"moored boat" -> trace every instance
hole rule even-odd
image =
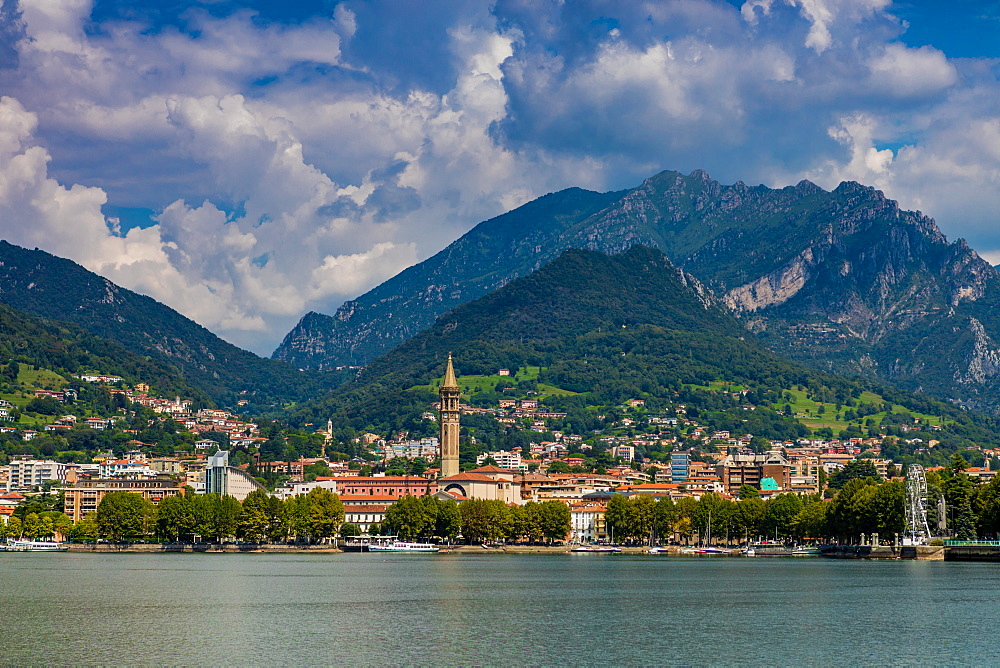
[[[21,552],[63,552],[68,550],[70,546],[51,541],[43,541],[19,539],[8,539],[6,544],[0,546],[4,551]]]
[[[576,553],[590,553],[613,554],[622,552],[621,548],[613,546],[595,546],[591,545],[589,546],[580,546],[572,549],[571,552]]]
[[[368,552],[393,552],[416,553],[434,553],[438,552],[440,548],[436,545],[429,543],[408,542],[398,541],[381,542],[379,543],[373,542],[368,544]]]
[[[800,546],[794,548],[791,553],[794,556],[818,556],[822,554],[823,547],[819,546]]]

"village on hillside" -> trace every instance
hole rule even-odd
[[[408,433],[352,435],[348,444],[332,422],[303,434],[272,422],[251,421],[225,410],[192,407],[191,399],[156,397],[146,382],[128,388],[120,377],[92,373],[78,378],[111,397],[106,416],[87,415],[75,389],[36,389],[28,403],[19,407],[5,399],[0,406],[3,438],[22,440],[26,446],[0,467],[0,516],[6,521],[40,495],[57,499],[70,522],[81,523],[113,492],[132,492],[157,505],[170,496],[214,493],[243,501],[255,491],[284,501],[320,488],[338,496],[344,507],[344,524],[361,533],[380,530],[392,505],[406,497],[433,496],[442,501],[491,500],[514,506],[555,501],[568,507],[570,519],[565,541],[598,544],[610,540],[605,514],[613,497],[698,501],[707,495],[736,501],[751,493],[764,501],[788,494],[811,500],[832,496],[828,481],[846,468],[861,463],[883,480],[903,479],[900,465],[883,454],[883,447],[904,442],[925,450],[935,448],[936,440],[907,439],[908,424],[896,425],[884,434],[843,438],[805,438],[768,442],[746,433],[738,435],[708,427],[682,403],[663,411],[647,411],[645,399],[629,399],[593,433],[567,433],[558,428],[567,414],[546,408],[541,397],[504,398],[485,408],[461,402],[457,379],[453,394],[458,410],[452,420],[483,416],[527,436],[524,445],[498,450],[475,449],[475,437],[453,435],[437,423],[450,408],[438,401],[421,418],[455,441],[450,475],[442,475],[440,437],[410,438]],[[996,474],[989,464],[999,453],[978,447],[982,466],[965,465],[964,473],[977,483],[987,483]],[[30,409],[40,402],[59,405],[49,420],[33,429]],[[114,445],[88,454],[71,448],[84,439]],[[145,442],[142,437],[160,434],[163,442]],[[929,425],[921,433],[940,429],[940,425]],[[93,440],[98,432],[108,440]],[[54,449],[60,437],[64,449]]]

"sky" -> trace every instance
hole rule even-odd
[[[67,257],[126,287],[164,302],[235,344],[267,356],[306,310],[327,312],[446,246],[478,223],[546,193],[573,186],[605,191],[633,187],[659,170],[705,170],[716,180],[779,187],[808,179],[827,189],[854,179],[933,217],[950,240],[963,237],[989,261],[1000,263],[1000,1],[900,2],[885,0],[530,0],[210,1],[0,0],[0,239]]]

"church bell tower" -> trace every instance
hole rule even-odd
[[[439,455],[440,477],[446,477],[459,474],[459,442],[460,420],[460,391],[453,365],[451,354],[449,353],[445,373],[439,395],[440,399],[439,420],[440,429],[439,442]]]

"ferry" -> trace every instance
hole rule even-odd
[[[70,546],[51,541],[42,541],[18,539],[9,539],[5,545],[0,545],[0,549],[4,551],[19,552],[63,552],[68,550]]]
[[[370,542],[368,545],[368,552],[396,552],[419,553],[434,553],[438,552],[440,548],[436,545],[429,543],[406,542],[397,540],[389,542]]]

